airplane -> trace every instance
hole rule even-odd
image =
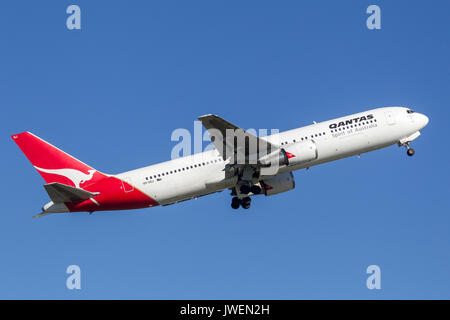
[[[20,133],[11,136],[15,142],[47,183],[44,187],[51,200],[35,218],[54,213],[111,211],[152,207],[160,205],[165,206],[229,189],[232,196],[231,205],[232,209],[249,209],[253,196],[260,195],[270,196],[289,191],[295,188],[295,180],[292,172],[332,161],[365,153],[397,144],[406,148],[408,157],[414,155],[415,151],[410,146],[411,142],[419,137],[421,131],[429,122],[428,117],[405,107],[383,107],[362,112],[262,137],[258,137],[215,115],[205,115],[198,118],[210,135],[214,149],[122,173],[112,174],[103,173],[76,159],[68,154],[29,132]]]

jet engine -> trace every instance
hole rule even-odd
[[[291,166],[300,164],[308,162],[314,160],[318,158],[318,152],[316,144],[313,140],[308,140],[306,141],[298,142],[287,146],[283,149],[286,155],[287,161],[286,165]]]
[[[291,190],[295,188],[295,181],[292,172],[289,172],[282,174],[260,181],[263,188],[265,196],[269,196],[285,192]]]
[[[275,166],[283,167],[284,166],[292,166],[309,162],[318,158],[318,152],[316,144],[312,139],[305,141],[294,143],[285,147],[278,151],[273,152],[264,156],[260,158],[259,162],[261,165],[266,167]]]

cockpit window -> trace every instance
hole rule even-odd
[[[410,109],[409,110],[408,108],[407,113],[410,114],[414,113],[414,111]]]

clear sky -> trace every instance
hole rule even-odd
[[[448,124],[450,116],[449,1],[194,1],[6,1],[0,1],[0,132],[2,173],[0,223],[0,298],[50,298],[251,299],[348,299],[450,298],[450,218]],[[9,136],[28,130],[103,172],[117,173],[167,160],[175,144],[169,137],[176,128],[193,129],[193,121],[202,114],[215,113],[244,128],[290,129],[376,107],[405,105],[427,115],[431,121],[413,145],[417,154],[411,158],[398,146],[296,172],[296,190],[272,197],[256,196],[249,211],[231,210],[229,191],[172,206],[121,212],[59,214],[31,220],[49,200],[41,178]],[[81,291],[66,289],[66,267],[73,264],[81,266]],[[81,30],[66,29],[66,9],[71,3],[81,6]],[[380,5],[382,30],[366,29],[366,8],[372,4]],[[366,268],[373,263],[381,268],[381,290],[366,289]]]

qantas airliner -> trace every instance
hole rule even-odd
[[[199,118],[203,125],[208,131],[215,149],[138,169],[118,174],[109,174],[103,173],[78,160],[29,132],[12,135],[13,139],[46,182],[44,186],[51,200],[35,218],[52,213],[77,212],[87,212],[134,209],[173,204],[227,189],[231,190],[231,207],[249,209],[252,197],[261,194],[269,196],[292,190],[295,186],[293,171],[383,148],[395,144],[406,147],[408,156],[414,155],[414,151],[409,144],[420,135],[420,130],[426,126],[429,120],[426,116],[404,107],[385,107],[371,110],[271,135],[263,137],[259,137],[238,127],[215,115],[206,115]]]

